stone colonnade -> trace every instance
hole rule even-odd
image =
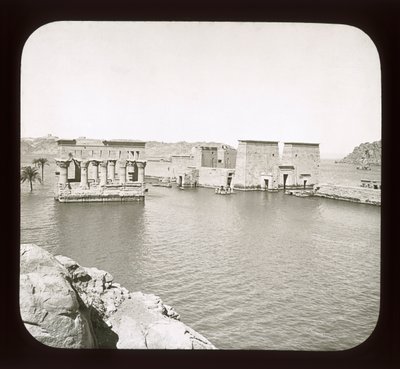
[[[81,175],[80,188],[88,188],[88,167],[91,162],[94,169],[95,182],[102,186],[106,186],[108,178],[113,183],[115,183],[115,175],[116,171],[115,169],[117,160],[113,159],[105,160],[99,160],[95,159],[87,160],[83,160],[75,159],[81,171]],[[118,166],[119,184],[132,183],[128,176],[127,167],[131,172],[136,166],[137,170],[137,183],[144,183],[145,179],[145,169],[146,163],[145,161],[131,160],[118,160]],[[70,159],[56,159],[56,163],[60,173],[58,183],[64,185],[68,184],[68,168],[72,160]]]

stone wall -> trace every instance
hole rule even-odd
[[[178,177],[178,173],[182,173],[183,172],[189,167],[193,166],[193,157],[188,155],[184,155],[180,156],[171,156],[171,165],[170,174],[171,178],[176,178]]]
[[[228,176],[236,171],[234,169],[220,168],[207,168],[203,167],[199,169],[199,186],[211,187],[228,186]]]
[[[218,148],[218,160],[217,167],[221,168],[225,168],[234,169],[236,165],[236,162],[237,150],[229,147],[227,146],[223,146],[220,148]]]
[[[171,160],[165,159],[147,159],[146,172],[146,176],[153,177],[160,177],[158,178],[170,177],[172,172],[172,164]]]
[[[193,157],[193,161],[192,165],[198,168],[203,167],[210,167],[227,168],[234,169],[236,164],[236,149],[232,148],[227,145],[223,145],[219,146],[199,146],[193,147],[191,152]]]
[[[201,164],[202,167],[217,167],[218,159],[218,148],[216,147],[201,147],[201,153],[202,157]]]
[[[326,184],[319,184],[314,187],[314,196],[324,197],[329,198],[348,201],[370,204],[377,205],[381,205],[381,190],[379,190],[368,188],[360,187],[342,186]]]
[[[97,202],[120,201],[122,202],[127,201],[143,201],[145,194],[145,185],[141,183],[125,183],[124,185],[116,184],[110,184],[105,186],[101,186],[94,184],[90,184],[90,187],[86,188],[81,188],[78,183],[69,184],[71,188],[67,187],[62,188],[58,184],[57,187],[55,197],[59,202]]]
[[[279,164],[279,153],[278,142],[262,141],[239,141],[237,153],[234,183],[234,188],[239,189],[261,189],[261,175],[272,175],[276,173],[276,169]]]
[[[320,155],[319,146],[318,144],[298,143],[285,143],[284,145],[282,157],[281,161],[281,165],[292,165],[294,168],[289,185],[296,186],[303,186],[306,180],[306,187],[318,183],[319,173]],[[280,173],[279,178],[279,185],[283,187],[283,173]]]
[[[110,273],[94,268],[85,268],[66,256],[53,256],[45,250],[33,244],[22,244],[20,251],[20,311],[22,320],[29,333],[40,342],[50,347],[78,349],[82,348],[133,349],[216,349],[207,339],[180,321],[180,316],[173,308],[163,303],[157,295],[131,292],[114,281]]]
[[[195,187],[198,185],[199,181],[199,169],[192,167],[186,167],[185,169],[177,170],[176,171],[176,182],[179,187]]]

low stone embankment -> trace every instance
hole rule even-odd
[[[374,189],[362,187],[341,186],[337,185],[325,184],[319,184],[314,187],[314,196],[316,196],[335,199],[348,201],[361,203],[377,205],[381,205],[381,190]]]
[[[129,291],[113,281],[112,275],[96,268],[85,268],[66,256],[53,256],[48,252],[34,244],[22,244],[21,249],[20,274],[20,313],[25,326],[32,336],[45,345],[61,348],[108,348],[131,349],[216,349],[207,339],[180,321],[180,317],[173,308],[165,304],[155,295]]]

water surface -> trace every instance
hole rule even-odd
[[[33,193],[29,193],[28,185],[21,185],[21,243],[37,243],[52,253],[69,256],[84,266],[94,266],[109,271],[117,281],[132,291],[138,290],[159,295],[164,302],[175,307],[184,322],[204,335],[220,349],[266,349],[333,350],[350,348],[364,341],[374,329],[379,312],[380,254],[380,207],[320,198],[299,198],[278,193],[252,192],[239,192],[230,196],[218,196],[210,189],[179,190],[175,188],[150,187],[145,203],[112,203],[60,204],[52,198],[54,165],[46,168],[45,185],[35,184]],[[350,185],[366,173],[353,173],[353,177],[344,175]],[[322,176],[329,177],[333,163],[324,164]],[[340,176],[334,171],[333,178]]]

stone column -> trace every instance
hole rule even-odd
[[[126,170],[126,181],[128,182],[132,182],[129,178],[129,172],[135,171],[134,170],[134,162],[130,160],[127,161]]]
[[[87,161],[82,161],[81,164],[81,176],[80,187],[83,188],[88,188],[88,168],[89,162]]]
[[[146,162],[141,161],[137,161],[136,164],[137,164],[138,172],[138,182],[140,183],[144,183],[145,181],[145,170]]]
[[[100,162],[100,186],[105,186],[107,183],[107,164],[108,164],[106,160]]]
[[[109,180],[110,178],[113,183],[115,180],[115,168],[116,160],[110,160],[109,159],[108,164]]]
[[[60,176],[59,174],[59,179],[58,183],[64,185],[66,185],[68,181],[68,171],[69,161],[63,160],[57,160],[56,163],[59,168]]]
[[[119,169],[119,180],[120,184],[124,184],[126,181],[126,161],[124,160],[120,160],[118,161]]]

